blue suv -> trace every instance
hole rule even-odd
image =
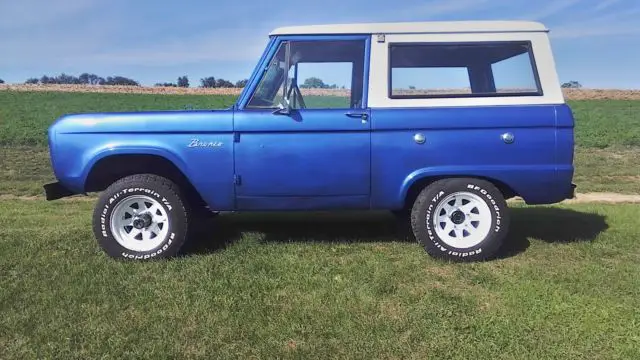
[[[102,192],[94,212],[94,232],[102,248],[112,257],[137,260],[168,257],[177,254],[186,239],[195,214],[204,211],[390,210],[410,223],[413,234],[431,256],[457,261],[485,260],[495,255],[509,232],[509,211],[505,199],[519,196],[529,204],[551,204],[573,197],[573,115],[565,102],[559,83],[546,27],[536,22],[479,21],[302,26],[276,29],[254,71],[234,107],[224,110],[77,114],[64,116],[51,126],[48,134],[53,169],[59,182],[45,185],[48,200],[90,192]]]

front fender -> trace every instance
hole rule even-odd
[[[194,137],[190,134],[147,134],[143,136],[136,134],[115,136],[111,134],[58,134],[55,150],[51,154],[55,175],[64,186],[75,193],[84,193],[86,181],[93,167],[101,160],[114,155],[152,155],[161,157],[171,162],[184,174],[201,196],[214,210],[232,210],[234,206],[233,163],[233,137],[231,133],[201,135],[197,138],[204,142],[219,145],[214,147],[189,147]]]
[[[71,134],[59,134],[55,149],[51,149],[51,158],[56,177],[69,189],[79,193],[84,193],[86,180],[93,167],[101,160],[107,157],[117,155],[136,155],[140,154],[160,156],[170,161],[185,174],[186,168],[184,159],[173,150],[152,141],[137,139],[135,144],[109,141],[106,136],[98,134],[83,135]]]

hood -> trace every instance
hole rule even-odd
[[[72,134],[89,133],[130,133],[134,132],[147,133],[163,133],[213,131],[233,131],[233,110],[228,110],[182,111],[127,112],[117,113],[97,113],[65,115],[57,120],[49,129],[49,134],[61,134],[68,133]]]

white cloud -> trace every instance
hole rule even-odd
[[[581,2],[583,0],[552,0],[537,10],[522,17],[532,20],[541,20],[552,17],[573,6]],[[542,1],[538,1],[537,4],[539,5]]]
[[[552,28],[551,36],[558,38],[576,38],[602,36],[633,35],[640,34],[640,24],[636,19],[638,14],[640,14],[640,7],[630,8],[628,7],[622,10],[610,11],[610,7],[619,0],[599,3],[596,6],[585,8],[569,17],[567,21],[559,24]]]
[[[35,66],[45,63],[53,65],[63,65],[74,62],[85,54],[97,51],[108,41],[109,28],[103,24],[96,23],[83,27],[80,32],[76,29],[45,28],[26,31],[13,31],[12,36],[0,36],[0,66]]]
[[[262,29],[263,25],[258,24],[242,25],[238,28],[218,29],[213,32],[195,35],[178,36],[166,35],[166,27],[163,36],[156,36],[150,40],[144,37],[130,36],[136,34],[138,23],[128,18],[105,16],[90,16],[100,9],[97,0],[53,0],[49,3],[45,1],[31,0],[17,0],[10,4],[1,0],[0,13],[13,19],[9,22],[0,22],[0,67],[26,67],[41,68],[45,63],[48,68],[68,68],[76,66],[131,65],[149,65],[154,66],[177,65],[209,61],[232,61],[255,60],[260,54],[268,40],[266,35],[270,29]],[[112,6],[109,10],[117,12]],[[11,36],[3,35],[11,32]]]
[[[256,61],[268,40],[266,34],[275,27],[288,24],[292,21],[312,21],[302,17],[284,16],[277,19],[267,18],[254,21],[234,22],[209,33],[176,37],[166,37],[166,28],[157,31],[164,36],[134,37],[138,22],[111,16],[92,16],[107,4],[114,13],[126,10],[128,6],[122,1],[117,7],[112,0],[108,3],[97,0],[0,0],[0,13],[4,19],[0,22],[0,67],[14,67],[25,64],[39,70],[45,64],[51,68],[65,68],[68,64],[88,67],[108,65],[129,66],[166,66],[212,62],[227,62]],[[384,19],[390,18],[432,20],[442,17],[450,18],[462,15],[481,18],[496,14],[505,19],[517,18],[524,12],[527,19],[551,19],[545,22],[551,28],[553,37],[562,39],[586,37],[640,34],[640,24],[634,19],[640,12],[640,7],[634,4],[621,10],[616,6],[622,0],[603,0],[599,3],[582,0],[549,0],[533,3],[526,0],[428,0],[417,6],[400,6],[384,15]],[[335,23],[345,14],[327,15],[320,19]],[[376,14],[360,13],[370,21],[377,21]],[[538,7],[525,13],[534,6]],[[135,39],[141,39],[138,44]]]
[[[71,17],[84,13],[100,3],[98,0],[5,0],[0,5],[0,14],[2,14],[2,21],[0,21],[0,29],[6,29],[10,30],[21,29],[25,29],[33,26],[50,24],[54,22],[66,21]]]
[[[160,66],[195,63],[209,61],[237,61],[256,60],[260,55],[268,41],[265,30],[263,32],[238,29],[221,29],[211,33],[187,38],[162,40],[154,44],[132,48],[121,48],[110,51],[101,51],[83,57],[83,61],[91,63],[107,63],[117,65],[139,65]]]
[[[424,4],[408,8],[397,13],[397,15],[404,16],[420,17],[426,19],[433,19],[436,17],[473,11],[485,6],[490,1],[486,0],[450,0],[448,1],[430,1]]]
[[[640,34],[640,24],[635,24],[628,23],[630,24],[623,24],[615,25],[611,24],[598,26],[589,26],[588,24],[582,25],[570,25],[563,27],[558,27],[550,33],[553,38],[566,39],[602,36],[627,35],[633,35]]]
[[[622,0],[601,0],[599,4],[598,4],[592,9],[597,12],[605,10],[620,2]]]

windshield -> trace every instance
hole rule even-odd
[[[281,44],[276,54],[271,61],[263,76],[250,101],[247,107],[258,108],[277,108],[282,103],[283,99],[281,88],[283,84],[285,63],[285,48],[284,44]]]
[[[364,77],[364,64],[365,42],[361,40],[324,40],[322,41],[293,41],[283,42],[265,70],[251,99],[247,105],[248,108],[282,108],[295,109],[360,108],[362,104]],[[287,93],[284,100],[285,88]],[[283,84],[286,78],[288,83]],[[289,53],[289,59],[285,58]]]

